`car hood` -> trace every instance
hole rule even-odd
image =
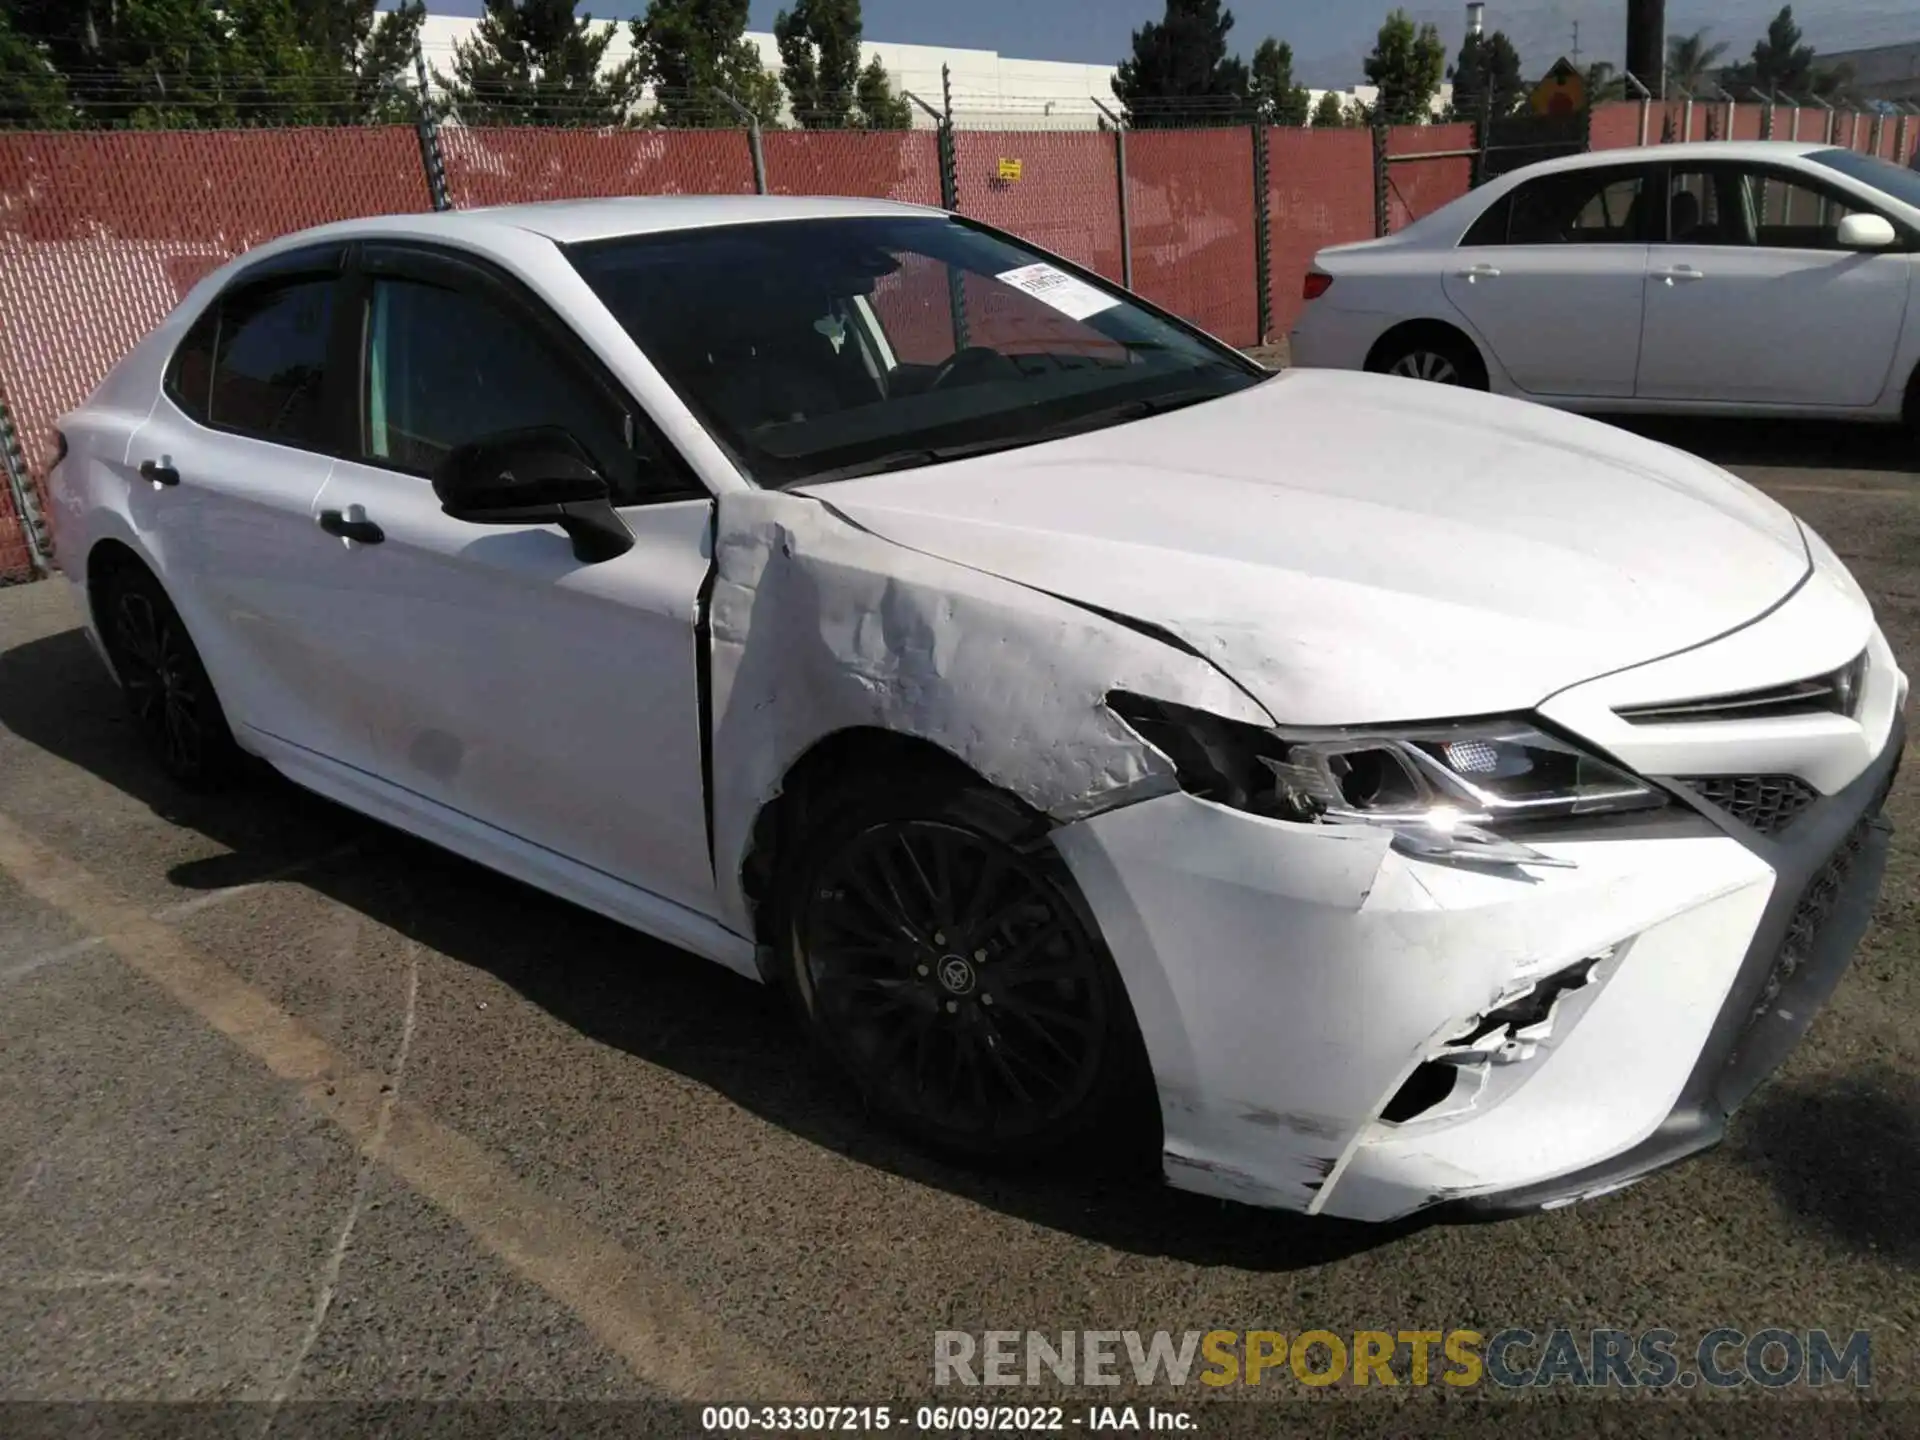
[[[896,543],[1167,632],[1214,661],[1286,724],[1351,724],[1524,710],[1577,682],[1689,648],[1749,623],[1791,593],[1811,569],[1805,540],[1790,513],[1732,475],[1670,447],[1545,407],[1411,381],[1344,372],[1296,370],[1217,402],[1006,453],[804,489],[848,519]]]

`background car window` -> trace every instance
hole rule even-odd
[[[1489,210],[1462,241],[1463,245],[1514,245],[1630,243],[1639,238],[1643,177],[1641,173],[1611,169],[1574,171],[1544,176],[1518,186],[1505,201]]]
[[[221,301],[216,340],[212,350],[205,419],[212,425],[288,445],[327,448],[322,396],[336,285],[332,278],[289,281],[238,292]],[[197,386],[196,366],[203,351],[182,356],[181,383],[190,394]]]
[[[615,504],[633,503],[688,489],[688,479],[677,458],[651,428],[636,421],[633,446],[627,444],[624,413],[524,323],[480,295],[415,281],[380,279],[371,288],[361,453],[369,460],[428,476],[452,448],[503,431],[542,426],[561,426],[579,440],[613,487]]]
[[[1668,242],[1672,244],[1704,246],[1748,244],[1752,242],[1739,209],[1741,192],[1729,173],[1699,170],[1675,171],[1671,174],[1668,198]]]
[[[1857,210],[1834,195],[1775,173],[1755,170],[1739,177],[1757,222],[1756,242],[1766,248],[1838,249],[1838,229],[1842,221]]]

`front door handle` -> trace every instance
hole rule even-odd
[[[1669,287],[1679,283],[1688,283],[1705,279],[1704,273],[1689,266],[1678,266],[1660,273],[1655,276]]]
[[[1482,278],[1498,278],[1502,272],[1496,266],[1483,264],[1478,264],[1457,273],[1460,277],[1466,279],[1470,284],[1475,283]]]
[[[325,510],[319,514],[319,523],[322,529],[331,535],[365,544],[377,544],[383,541],[384,533],[380,526],[369,520],[348,518],[339,510]]]
[[[145,479],[157,485],[169,487],[176,486],[181,482],[178,470],[167,460],[157,461],[149,459],[141,462],[139,466],[139,474]]]

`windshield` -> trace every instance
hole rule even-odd
[[[1019,243],[944,216],[880,216],[751,224],[630,237],[569,247],[571,262],[688,405],[756,484],[777,487],[908,468],[1077,433],[1226,395],[1268,378],[1267,372],[1234,352],[1148,310],[1115,288],[1078,276]]]
[[[1920,208],[1920,172],[1902,168],[1882,159],[1849,150],[1836,148],[1813,152],[1808,158],[1848,177],[1862,182],[1909,206]]]

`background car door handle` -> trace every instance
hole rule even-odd
[[[1706,278],[1705,274],[1691,267],[1679,266],[1659,273],[1655,276],[1669,286],[1679,283],[1693,282]]]
[[[155,484],[163,486],[176,486],[181,482],[178,470],[170,464],[149,459],[141,462],[139,466],[139,475]]]
[[[364,544],[377,544],[384,540],[384,531],[372,521],[349,519],[339,510],[327,510],[320,513],[319,524],[327,533]]]
[[[1473,283],[1482,278],[1496,278],[1500,276],[1501,272],[1498,268],[1490,265],[1475,265],[1465,270],[1457,272],[1461,278],[1465,278],[1469,283]]]

